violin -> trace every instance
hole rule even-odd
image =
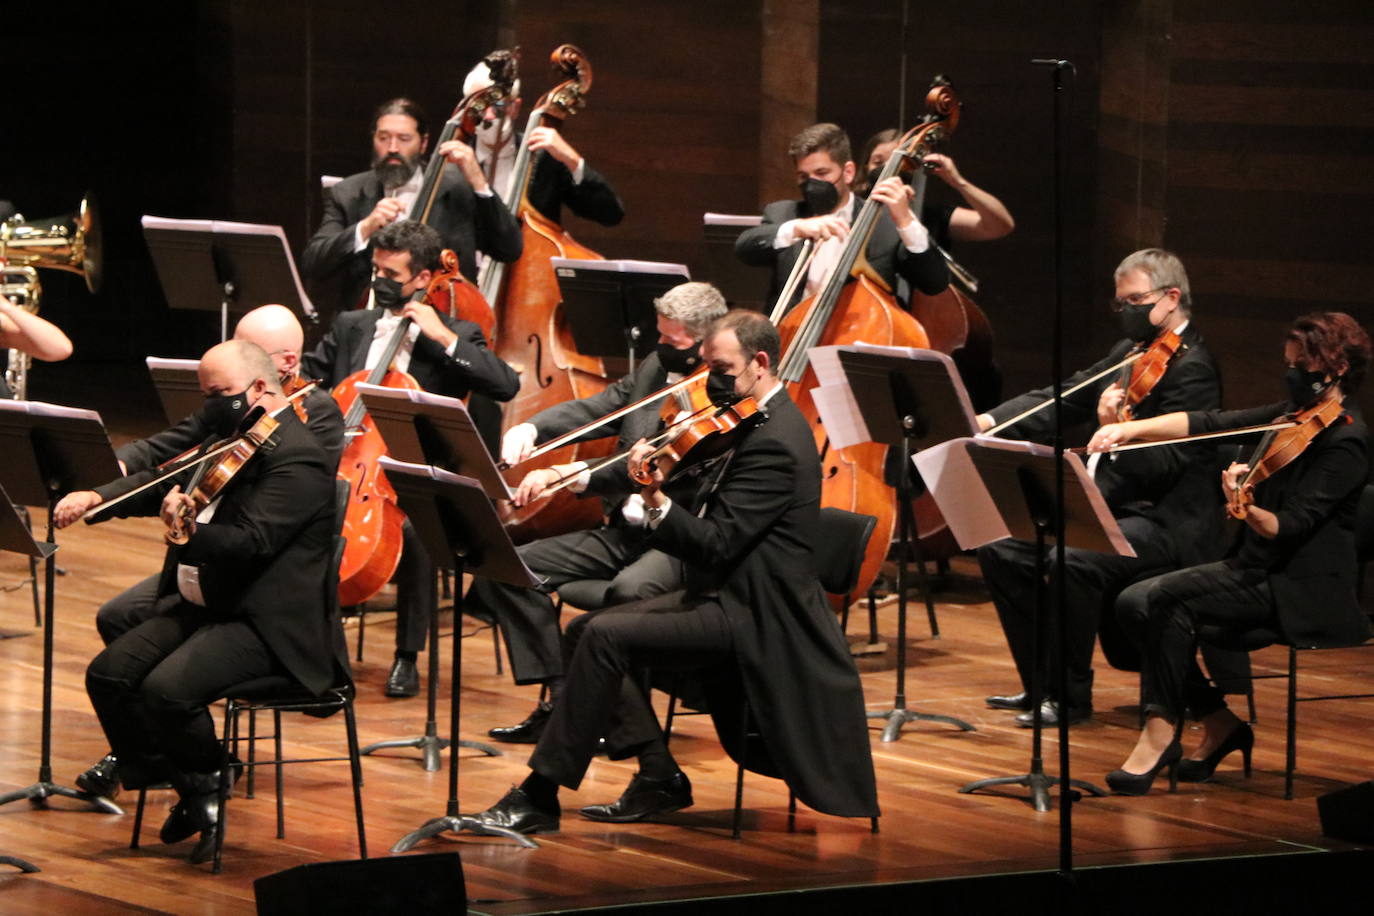
[[[687,416],[665,430],[662,440],[638,467],[631,466],[629,472],[633,481],[647,486],[653,483],[652,470],[656,467],[664,471],[666,477],[687,466],[711,459],[734,447],[746,432],[768,419],[751,395],[724,407],[706,402],[706,406],[715,410],[693,406]],[[700,384],[693,386],[678,394],[695,399],[695,392],[700,391],[700,398],[705,401],[705,381],[703,376]]]
[[[207,461],[200,464],[185,491],[191,502],[181,506],[171,520],[163,538],[170,545],[185,545],[195,531],[195,519],[205,507],[218,498],[226,487],[259,450],[273,448],[269,443],[280,422],[259,407],[254,409],[261,415],[232,439],[218,445],[227,446],[213,463]]]
[[[1117,421],[1122,422],[1134,419],[1133,409],[1145,399],[1164,376],[1175,355],[1184,349],[1180,336],[1173,329],[1159,334],[1149,346],[1143,349],[1131,367],[1128,383],[1125,387],[1125,396],[1117,408]]]
[[[312,389],[318,385],[318,380],[308,379],[297,373],[289,379],[282,381],[282,393],[290,401],[294,411],[303,424],[309,422],[308,412],[304,404],[304,397]]]
[[[1317,436],[1328,427],[1344,418],[1348,422],[1337,385],[1332,384],[1323,398],[1314,404],[1281,418],[1290,422],[1287,427],[1267,432],[1248,461],[1249,470],[1237,481],[1234,487],[1227,495],[1227,513],[1234,518],[1245,519],[1253,502],[1254,486],[1270,477],[1299,457]]]

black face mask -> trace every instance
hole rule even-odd
[[[839,192],[835,185],[830,182],[814,178],[809,178],[798,184],[809,214],[813,216],[831,214],[839,204],[840,196]]]
[[[231,395],[207,395],[204,400],[204,415],[212,431],[220,438],[226,438],[235,434],[250,409],[248,398],[249,388],[240,393]]]
[[[1305,370],[1295,366],[1285,369],[1284,381],[1290,402],[1298,409],[1312,404],[1326,387],[1325,373]]]
[[[708,374],[706,386],[707,395],[710,402],[718,407],[728,407],[741,400],[741,396],[735,391],[736,376],[713,369]]]
[[[392,309],[399,308],[404,302],[406,297],[403,291],[403,284],[393,279],[378,275],[374,278],[371,286],[376,304],[381,308]]]
[[[659,356],[660,362],[666,371],[686,375],[690,373],[700,364],[699,343],[695,343],[684,349],[674,348],[671,343],[659,341],[656,346],[656,351]]]
[[[1145,343],[1151,341],[1157,336],[1159,329],[1150,322],[1149,316],[1154,303],[1141,306],[1127,306],[1118,313],[1118,318],[1123,334],[1137,343]]]

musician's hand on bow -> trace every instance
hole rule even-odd
[[[458,339],[458,335],[445,325],[436,310],[425,302],[409,301],[402,310],[402,315],[413,320],[425,336],[433,340],[445,349],[450,346]]]
[[[65,528],[79,520],[87,511],[103,502],[102,498],[98,493],[88,490],[70,492],[60,500],[54,509],[53,519],[55,527],[59,529]]]
[[[561,481],[562,477],[557,468],[553,467],[535,469],[526,474],[516,489],[511,501],[517,507],[523,507],[531,503],[542,495],[545,489]]]
[[[637,483],[655,490],[661,486],[665,478],[663,471],[655,464],[651,457],[657,449],[642,438],[631,449],[627,459],[630,477]]]
[[[849,233],[849,225],[839,216],[832,214],[828,214],[795,220],[793,224],[793,238],[798,239],[811,239],[819,243],[834,238],[843,241]]]
[[[1097,407],[1097,417],[1100,425],[1107,425],[1118,422],[1120,406],[1125,402],[1126,392],[1119,383],[1114,383],[1102,391]]]
[[[489,185],[477,160],[475,151],[464,140],[449,140],[439,145],[435,153],[445,158],[460,169],[474,191],[480,193],[489,191]]]
[[[398,198],[384,197],[375,205],[373,209],[359,224],[359,233],[363,240],[367,240],[373,234],[387,225],[404,216],[408,210]]]
[[[520,463],[533,451],[538,434],[537,428],[532,423],[520,423],[508,430],[503,438],[501,446],[501,458],[506,467],[512,467]]]
[[[1134,437],[1134,429],[1130,420],[1126,422],[1113,422],[1104,424],[1095,431],[1087,446],[1087,452],[1107,452],[1114,446],[1132,441]]]
[[[529,132],[526,142],[529,149],[533,152],[547,150],[550,155],[567,167],[570,171],[574,171],[581,160],[581,156],[562,136],[556,129],[549,127],[536,127]]]
[[[160,511],[160,518],[169,531],[182,530],[188,538],[195,532],[195,505],[190,495],[182,492],[180,485],[175,485],[164,498]]]

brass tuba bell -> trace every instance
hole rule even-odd
[[[93,199],[89,194],[81,202],[76,213],[27,223],[20,213],[0,224],[0,267],[11,272],[25,272],[22,268],[57,269],[73,272],[83,277],[88,288],[93,294],[100,287],[101,247],[99,223]]]

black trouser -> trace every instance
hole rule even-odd
[[[158,590],[161,574],[149,577],[121,593],[100,607],[96,617],[96,626],[103,643],[108,646],[116,639],[158,612]]]
[[[205,774],[219,769],[225,759],[206,705],[244,681],[287,673],[248,621],[218,619],[208,611],[172,595],[159,600],[151,616],[115,639],[88,666],[86,680],[88,694],[113,751],[119,758],[124,785],[132,789],[183,774]]]
[[[1067,649],[1068,705],[1075,708],[1090,709],[1092,692],[1092,658],[1101,615],[1109,612],[1118,591],[1137,578],[1172,568],[1167,540],[1154,522],[1130,515],[1117,521],[1138,556],[1132,558],[1070,548],[1065,551],[1065,630]],[[1033,658],[1036,618],[1035,543],[1008,538],[978,549],[979,562],[1025,691],[1029,691],[1038,664],[1043,695],[1057,700],[1058,638],[1053,619],[1048,619],[1042,632],[1048,645],[1040,646],[1040,659]],[[1046,570],[1053,566],[1055,551],[1050,545]],[[1047,609],[1053,605],[1053,596],[1046,590]]]
[[[396,587],[396,650],[417,653],[425,648],[430,621],[437,608],[435,589],[436,568],[430,559],[421,539],[407,519],[402,528],[403,539],[400,559],[395,577]]]
[[[1121,594],[1116,608],[1123,625],[1143,647],[1142,702],[1147,713],[1152,712],[1177,722],[1187,708],[1199,719],[1226,706],[1223,692],[1204,677],[1196,662],[1198,626],[1213,625],[1240,631],[1265,626],[1276,626],[1272,593],[1264,570],[1236,566],[1227,560],[1171,572],[1131,586]],[[1237,676],[1241,659],[1248,674],[1248,654],[1235,652],[1208,653],[1204,645],[1204,654],[1214,678],[1222,683]]]
[[[605,603],[616,605],[662,595],[682,587],[682,563],[660,551],[645,549],[648,533],[638,528],[614,527],[575,532],[535,541],[518,548],[522,560],[545,584],[538,589],[520,588],[476,577],[467,595],[468,606],[475,611],[486,611],[496,619],[506,640],[513,678],[517,684],[540,683],[564,674],[563,651],[560,641],[559,615],[549,594],[567,582],[591,579],[609,581]]]
[[[693,670],[718,667],[733,657],[733,637],[726,614],[718,602],[711,599],[686,599],[680,592],[585,614],[568,626],[569,659],[563,692],[528,763],[532,770],[565,787],[576,790],[596,750],[598,739],[605,736],[610,757],[621,759],[661,737],[662,732],[637,676],[645,667],[660,670]]]

